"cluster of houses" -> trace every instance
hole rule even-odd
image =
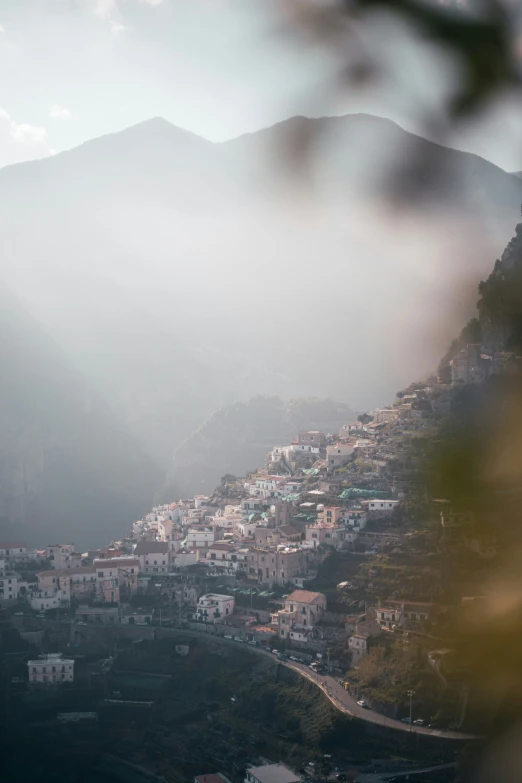
[[[246,625],[259,624],[269,637],[277,636],[287,644],[306,647],[332,637],[324,626],[328,608],[325,594],[308,589],[322,561],[334,550],[374,551],[383,542],[396,547],[405,544],[388,523],[408,492],[407,440],[421,427],[429,426],[430,410],[436,395],[424,384],[421,389],[411,389],[399,394],[394,405],[345,424],[335,436],[315,430],[300,431],[292,444],[272,448],[263,466],[209,496],[200,495],[157,506],[134,524],[128,534],[108,547],[84,553],[77,552],[72,544],[52,544],[41,550],[29,550],[23,542],[0,543],[0,600],[11,601],[22,598],[37,612],[75,608],[79,623],[151,623],[152,612],[129,611],[130,598],[171,581],[168,599],[186,610],[184,618],[218,627],[223,635],[239,618],[233,591],[208,592],[208,577],[222,577],[226,584],[248,586],[276,597],[280,607],[261,618],[246,617]],[[367,607],[363,615],[343,619],[343,631],[334,638],[345,640],[355,662],[366,654],[372,638],[381,634],[420,629],[437,614],[435,605],[390,601]],[[494,557],[496,543],[478,532],[477,522],[470,513],[441,513],[442,539],[447,546],[462,546],[482,557]],[[50,673],[34,663],[36,682]],[[52,670],[50,674],[68,675],[69,670]],[[29,581],[20,574],[33,574]]]

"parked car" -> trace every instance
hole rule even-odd
[[[406,717],[401,719],[401,722],[408,724],[412,723],[410,717]]]
[[[237,636],[233,638],[235,639],[234,640],[239,642],[243,642],[244,641],[242,637]]]
[[[225,640],[226,639],[228,639],[232,640],[234,636],[226,634],[228,635],[224,635]]]
[[[295,662],[299,662],[299,658],[298,660],[295,656],[289,656],[289,659]]]
[[[253,646],[257,646],[257,642],[255,640],[251,640],[247,643]]]
[[[357,701],[357,703],[360,707],[367,708],[368,705],[367,704],[365,700],[361,700]]]
[[[281,654],[279,650],[275,649],[273,649],[272,652],[274,655],[279,655]]]
[[[423,726],[425,722],[424,719],[419,718],[419,719],[414,720],[413,723],[416,725]]]

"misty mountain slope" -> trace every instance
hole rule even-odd
[[[95,544],[121,534],[136,516],[148,508],[160,479],[159,468],[145,457],[141,448],[124,430],[114,413],[90,389],[84,379],[72,370],[59,350],[5,288],[0,288],[0,363],[2,367],[0,386],[0,520],[2,537],[45,546],[54,539],[72,541],[81,547]]]
[[[318,429],[327,433],[337,432],[341,426],[354,418],[354,412],[345,404],[329,399],[300,399],[284,401],[276,397],[258,396],[243,403],[236,403],[223,407],[212,416],[190,437],[175,452],[166,484],[162,492],[164,499],[172,499],[174,487],[189,495],[199,492],[211,492],[224,474],[243,475],[263,464],[266,454],[276,445],[287,445],[296,439],[298,430],[303,428]]]
[[[47,159],[0,169],[0,242],[3,274],[15,293],[97,391],[104,397],[150,454],[166,464],[174,449],[219,407],[260,393],[285,397],[313,396],[346,399],[361,409],[384,401],[411,379],[431,369],[466,310],[472,313],[476,283],[488,272],[489,260],[505,243],[522,199],[522,180],[477,157],[436,145],[405,132],[392,122],[363,114],[336,118],[296,118],[222,144],[213,144],[157,118]],[[384,192],[411,197],[414,180],[410,160],[426,160],[438,174],[433,201],[417,200],[414,212],[395,212],[383,199]],[[308,178],[290,179],[296,139],[310,140]],[[395,164],[409,175],[397,180]]]
[[[366,196],[379,193],[395,200],[402,198],[414,208],[425,202],[443,206],[457,205],[461,210],[472,211],[485,208],[504,223],[521,202],[522,190],[517,173],[509,173],[477,155],[452,149],[406,131],[390,120],[366,114],[354,114],[337,117],[308,118],[301,116],[288,119],[265,129],[236,138],[222,144],[232,158],[241,160],[251,177],[260,187],[268,186],[263,174],[268,168],[271,182],[280,187],[285,178],[293,173],[327,199]],[[276,170],[270,172],[269,159],[278,161]],[[301,177],[299,171],[305,166],[305,176]]]

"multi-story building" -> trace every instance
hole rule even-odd
[[[11,600],[17,600],[19,593],[19,583],[20,577],[16,572],[8,570],[4,568],[4,572],[3,576],[0,576],[0,601]]]
[[[37,573],[38,587],[31,595],[30,600],[31,607],[36,610],[41,610],[63,608],[70,606],[71,595],[70,586],[70,572],[66,569],[58,571],[53,569]]]
[[[337,506],[325,506],[320,504],[317,509],[317,522],[328,525],[337,525],[345,510],[341,507]]]
[[[28,670],[29,683],[33,684],[56,685],[74,682],[74,660],[63,658],[61,653],[43,655],[35,660],[30,660],[27,662]]]
[[[298,444],[306,446],[313,446],[318,448],[322,448],[326,446],[327,440],[326,436],[323,432],[317,431],[298,431]]]
[[[432,602],[422,602],[393,600],[389,599],[387,602],[388,607],[393,611],[395,608],[396,616],[401,618],[396,624],[402,626],[404,630],[419,631],[424,629],[426,623],[436,615],[440,609],[438,605]],[[379,613],[379,607],[376,607],[376,612]]]
[[[35,559],[35,551],[29,552],[27,551],[25,542],[0,542],[0,559],[5,560],[5,569],[12,569],[19,563],[31,559]]]
[[[391,604],[383,604],[375,608],[376,617],[377,621],[382,629],[392,630],[398,627],[402,627],[404,623],[404,617],[401,605]]]
[[[187,549],[202,549],[207,547],[215,541],[215,531],[206,527],[197,528],[195,527],[190,527],[187,533],[186,540],[186,545]]]
[[[166,542],[164,541],[182,540],[183,535],[179,525],[177,522],[169,518],[170,519],[164,519],[158,522],[158,535],[161,541]]]
[[[247,558],[247,578],[269,586],[276,584],[283,586],[291,581],[295,576],[307,574],[311,569],[311,565],[315,562],[316,558],[311,550],[298,547],[256,547],[249,550]]]
[[[169,541],[140,541],[136,546],[134,550],[134,556],[139,558],[141,572],[150,574],[157,573],[168,573],[170,553]]]
[[[58,570],[81,567],[81,554],[74,551],[74,544],[54,544],[47,547],[51,568]]]
[[[326,458],[328,469],[329,471],[347,464],[352,459],[354,452],[354,445],[350,443],[342,443],[340,442],[326,447]]]
[[[348,647],[352,657],[352,666],[356,665],[362,658],[366,656],[368,649],[368,636],[364,634],[358,634],[358,633],[351,636],[348,640]]]
[[[368,515],[375,516],[389,516],[401,501],[390,499],[387,500],[383,499],[379,499],[377,500],[364,500],[360,503],[367,511]]]
[[[265,499],[274,498],[280,498],[285,494],[284,490],[284,486],[286,482],[286,478],[279,476],[264,476],[256,478],[254,487],[250,491],[252,494]]]
[[[138,576],[140,569],[140,562],[138,558],[130,557],[123,557],[121,558],[115,558],[98,560],[96,558],[93,563],[96,573],[96,592],[107,602],[114,602],[119,603],[122,596],[122,591],[128,595],[132,595],[137,591],[138,583]]]
[[[306,526],[306,540],[312,542],[315,549],[322,544],[333,545],[337,537],[338,528],[333,526],[320,523]]]
[[[198,601],[195,617],[198,621],[210,623],[214,623],[234,613],[235,599],[231,596],[213,593],[209,593],[201,596]]]
[[[304,590],[294,590],[285,600],[283,609],[278,612],[278,633],[279,637],[286,640],[305,641],[310,637],[314,627],[320,620],[326,610],[327,600],[325,594]]]
[[[361,530],[366,527],[367,517],[367,513],[365,510],[357,509],[343,509],[340,517],[339,518],[339,523],[343,525],[353,527]]]

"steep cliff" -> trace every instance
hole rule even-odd
[[[519,351],[522,347],[522,222],[516,226],[516,234],[509,242],[500,259],[496,261],[494,269],[486,281],[480,283],[479,288],[480,298],[478,306],[483,346],[490,351]]]

